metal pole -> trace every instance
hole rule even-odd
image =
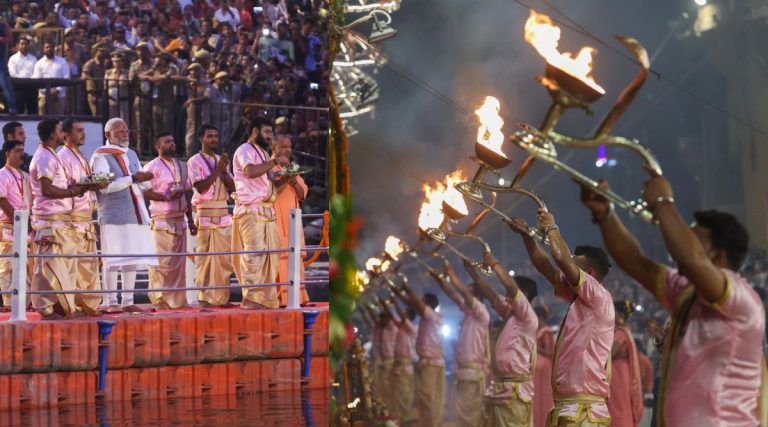
[[[312,328],[320,312],[314,311],[303,311],[304,331],[304,349],[302,373],[302,379],[308,383],[310,374],[311,350],[312,332]]]
[[[13,246],[12,275],[12,281],[11,283],[14,293],[11,298],[11,321],[27,321],[26,312],[27,301],[26,297],[27,257],[27,248],[28,223],[29,213],[25,210],[15,210],[14,215]]]
[[[288,255],[288,281],[290,284],[288,287],[288,300],[287,309],[296,309],[300,308],[300,293],[301,271],[303,268],[303,262],[301,256],[301,238],[302,222],[301,209],[290,209],[289,237],[289,248],[291,251]]]
[[[99,320],[97,322],[99,330],[99,340],[98,344],[99,354],[98,366],[99,364],[98,388],[97,395],[99,399],[104,399],[105,395],[105,383],[107,367],[107,360],[109,343],[108,338],[116,322],[111,320]]]

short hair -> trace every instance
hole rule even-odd
[[[38,136],[41,142],[45,142],[55,133],[56,127],[60,122],[58,118],[46,118],[39,122],[37,128]]]
[[[745,227],[738,221],[734,215],[724,212],[713,210],[694,211],[694,217],[697,225],[710,230],[710,239],[712,246],[716,249],[721,249],[725,251],[727,260],[731,269],[735,271],[739,270],[745,260],[749,244],[749,235]]]
[[[433,310],[438,307],[439,303],[438,297],[437,295],[433,293],[428,292],[424,294],[424,299],[427,305],[431,307]]]
[[[204,124],[199,128],[197,133],[199,138],[202,138],[208,130],[214,130],[218,131],[219,129],[215,126],[208,124]]]
[[[14,134],[17,128],[20,127],[24,127],[21,123],[16,121],[12,121],[5,124],[2,129],[4,139],[6,137],[5,136]]]
[[[518,275],[513,277],[519,288],[526,296],[528,301],[531,301],[538,295],[537,284],[534,280],[530,278],[525,276],[520,276]]]
[[[595,278],[599,281],[602,281],[610,270],[611,264],[607,255],[602,248],[586,245],[576,246],[574,250],[574,255],[579,256],[584,256],[591,267],[596,270],[598,277]]]
[[[541,317],[545,319],[549,316],[548,315],[547,310],[543,307],[539,306],[535,306],[537,307],[534,307],[534,311],[538,317]]]
[[[4,142],[3,146],[1,151],[3,156],[7,158],[7,154],[18,146],[24,146],[24,143],[18,140],[9,140]]]
[[[67,133],[71,133],[73,129],[74,124],[79,122],[79,121],[70,117],[65,119],[62,122],[62,126],[63,130]]]
[[[172,136],[173,135],[172,133],[167,131],[163,131],[156,134],[154,139],[156,144],[157,143],[158,143],[160,139],[168,136]]]
[[[766,301],[766,297],[768,296],[765,289],[761,287],[757,286],[753,286],[753,288],[757,294],[760,298],[761,301],[764,302]]]

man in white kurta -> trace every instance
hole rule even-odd
[[[122,289],[133,290],[137,270],[159,265],[150,229],[150,219],[141,190],[149,187],[147,182],[153,178],[152,173],[143,172],[136,153],[128,147],[129,141],[129,132],[126,123],[117,117],[108,121],[105,126],[106,144],[95,151],[90,162],[94,174],[114,174],[114,179],[106,189],[97,192],[99,203],[98,210],[103,254],[145,254],[140,257],[111,257],[103,258],[103,287],[108,290],[117,290],[118,271],[122,278]],[[116,293],[105,294],[103,303],[107,312],[116,312],[121,310]],[[124,292],[121,299],[122,311],[141,311],[134,304],[134,292]]]

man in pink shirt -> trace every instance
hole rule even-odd
[[[395,363],[393,372],[394,376],[391,380],[390,389],[394,403],[391,409],[393,413],[403,424],[411,419],[414,396],[414,379],[413,356],[417,334],[417,330],[412,321],[416,318],[415,310],[409,308],[405,310],[401,308],[396,299],[392,299],[391,303],[397,312],[399,320],[395,322],[398,329],[395,345]]]
[[[227,171],[230,162],[226,154],[220,156],[216,154],[219,142],[219,133],[217,128],[211,125],[202,125],[198,132],[202,150],[187,161],[187,168],[194,191],[192,198],[192,206],[195,213],[197,230],[196,251],[200,253],[211,252],[223,252],[231,250],[232,230],[232,218],[228,211],[227,201],[235,189],[234,181]],[[233,270],[230,256],[209,256],[204,255],[196,257],[196,271],[195,282],[198,287],[229,285]],[[198,299],[201,306],[222,306],[229,301],[230,293],[228,289],[216,289],[198,292]]]
[[[234,155],[233,170],[236,190],[234,216],[233,251],[248,251],[278,249],[281,245],[279,233],[277,229],[273,204],[277,196],[271,177],[270,172],[276,165],[286,166],[290,163],[288,159],[282,156],[271,158],[267,152],[256,144],[255,131],[249,139],[238,148]],[[275,283],[279,266],[279,253],[253,254],[235,255],[232,260],[239,283],[247,285],[270,283]],[[243,289],[242,307],[254,309],[279,309],[278,292],[274,286]]]
[[[85,142],[85,129],[83,123],[77,121],[70,118],[61,123],[65,138],[65,145],[58,153],[67,175],[70,185],[81,182],[92,173],[88,160],[79,151]],[[81,196],[73,199],[74,203],[72,214],[72,221],[77,237],[77,254],[93,254],[97,252],[95,224],[93,222],[93,213],[96,207],[92,199],[96,196],[89,191]],[[92,290],[101,288],[99,277],[99,260],[95,257],[74,259],[77,273],[76,288],[81,289]],[[77,294],[75,298],[77,305],[83,308],[86,314],[93,316],[98,315],[98,308],[102,299],[101,294]]]
[[[416,368],[416,384],[415,395],[416,405],[419,416],[419,426],[436,427],[441,425],[444,411],[445,397],[445,365],[441,332],[442,324],[442,316],[435,311],[439,304],[437,295],[425,292],[423,300],[419,299],[407,283],[403,283],[401,290],[397,295],[406,305],[415,311],[421,317],[416,340],[416,351],[419,356],[419,360]]]
[[[144,198],[150,201],[149,210],[151,218],[150,226],[157,253],[186,253],[187,227],[191,234],[195,236],[197,229],[192,214],[191,206],[188,201],[191,197],[191,188],[185,163],[175,158],[176,148],[173,136],[168,132],[158,134],[155,138],[155,147],[159,156],[144,166],[143,170],[152,174],[151,187],[143,192]],[[149,267],[149,288],[170,288],[182,290],[186,288],[186,257],[176,256],[158,256],[159,265]],[[187,306],[186,292],[182,291],[149,292],[150,302],[157,308],[177,308]]]
[[[0,171],[0,254],[9,255],[13,253],[13,218],[15,210],[24,210],[28,208],[28,200],[31,195],[31,189],[29,185],[29,176],[20,169],[24,158],[24,143],[16,140],[9,140],[4,143],[2,151],[6,161],[5,165]],[[12,258],[0,258],[0,290],[11,291]],[[27,286],[31,288],[31,280],[34,274],[31,270],[32,264],[28,262],[27,281]],[[11,295],[3,294],[3,304],[6,309],[11,307]]]
[[[672,313],[671,323],[664,338],[660,392],[657,397],[656,418],[658,426],[688,426],[765,425],[759,403],[768,397],[761,394],[761,373],[765,368],[762,345],[765,328],[765,311],[757,294],[746,280],[737,273],[747,254],[749,237],[746,229],[733,215],[712,210],[694,212],[695,224],[688,227],[675,207],[672,188],[663,177],[655,176],[646,182],[643,197],[658,223],[669,254],[677,265],[677,269],[657,263],[648,257],[614,212],[610,202],[586,188],[582,188],[582,200],[592,213],[594,222],[598,224],[607,248],[620,267],[656,297],[659,302]],[[607,182],[600,185],[607,188]]]
[[[68,182],[68,177],[62,161],[54,150],[64,144],[64,134],[59,120],[49,118],[41,121],[38,125],[38,135],[41,142],[32,159],[30,166],[31,187],[33,196],[32,213],[32,227],[34,231],[35,253],[57,255],[76,253],[78,245],[76,232],[72,222],[73,198],[82,196],[86,191],[86,187]],[[42,258],[35,264],[35,290],[74,290],[77,276],[74,259],[67,257]],[[74,294],[32,295],[32,301],[35,308],[45,319],[56,319],[76,314],[77,306]]]
[[[494,351],[495,358],[494,377],[485,394],[485,402],[487,410],[488,427],[514,426],[533,426],[533,406],[534,388],[533,375],[535,371],[538,319],[530,302],[537,296],[537,283],[531,279],[523,276],[511,277],[490,252],[484,252],[484,263],[490,266],[505,288],[506,297],[499,296],[477,271],[475,266],[465,263],[465,268],[474,280],[479,293],[489,301],[505,322],[502,330],[497,339]]]
[[[610,389],[610,354],[613,342],[615,317],[612,297],[601,283],[610,270],[610,262],[602,249],[590,246],[577,246],[572,257],[551,214],[544,209],[538,209],[538,227],[549,238],[551,253],[556,265],[553,264],[534,239],[524,232],[525,221],[516,218],[510,225],[522,238],[534,267],[554,286],[556,295],[571,303],[558,335],[553,358],[552,383],[554,406],[548,417],[547,426],[609,426],[610,418],[606,403]]]
[[[478,288],[472,287],[472,291],[463,283],[450,264],[446,261],[444,265],[444,273],[440,274],[430,268],[429,272],[443,291],[459,308],[464,315],[461,323],[459,336],[455,350],[456,370],[455,374],[456,382],[456,409],[459,425],[468,427],[480,425],[484,417],[482,397],[486,384],[486,375],[490,362],[489,325],[491,316],[482,302],[480,294],[475,294]]]
[[[387,305],[381,298],[377,296],[378,303],[382,310],[380,313],[380,320],[383,327],[381,334],[379,346],[379,354],[380,358],[377,367],[376,379],[377,395],[388,408],[393,408],[395,403],[393,398],[392,383],[393,378],[392,374],[395,358],[396,339],[398,334],[397,320],[390,311]]]

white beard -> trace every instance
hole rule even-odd
[[[110,144],[117,145],[124,148],[127,148],[129,144],[129,139],[127,138],[123,140],[113,140],[115,141],[109,140]]]

